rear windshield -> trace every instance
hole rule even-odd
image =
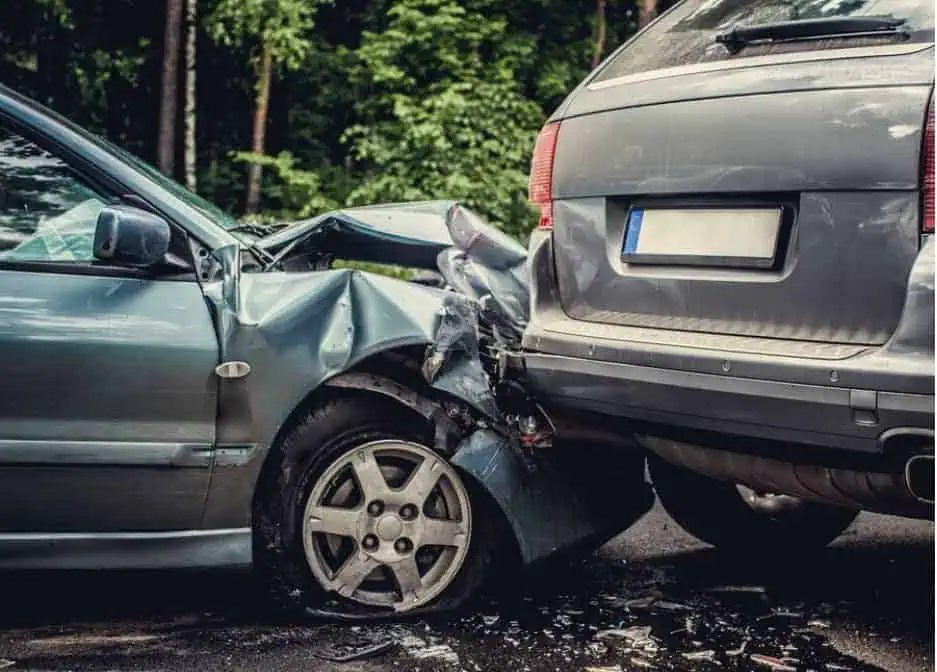
[[[737,25],[754,26],[772,23],[839,16],[869,16],[903,18],[913,39],[933,41],[934,0],[684,0],[647,30],[635,38],[609,60],[593,81],[601,81],[666,68],[786,52],[888,44],[905,39],[894,35],[869,37],[841,37],[804,41],[752,44],[735,56],[714,40],[715,35]]]

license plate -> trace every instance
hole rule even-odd
[[[782,212],[780,208],[747,209],[743,208],[720,209],[700,208],[669,209],[665,208],[635,208],[630,211],[623,246],[623,260],[631,263],[768,268],[774,264],[778,243]]]

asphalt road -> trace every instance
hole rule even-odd
[[[172,670],[315,671],[507,670],[511,672],[601,669],[826,670],[926,670],[934,668],[934,524],[866,514],[829,549],[794,561],[766,557],[746,561],[725,557],[686,536],[656,507],[642,522],[586,560],[532,575],[469,611],[442,618],[391,625],[277,624],[262,616],[248,576],[242,573],[164,573],[0,574],[0,670]],[[337,652],[359,651],[369,645],[388,648],[382,655],[351,662],[331,662]]]

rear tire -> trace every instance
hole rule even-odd
[[[361,499],[365,489],[348,455],[359,455],[362,446],[374,456],[389,446],[390,458],[381,453],[379,469],[389,485],[387,459],[394,459],[394,445],[403,450],[401,478],[414,478],[421,457],[431,460],[442,457],[433,452],[433,429],[422,417],[388,400],[365,394],[336,398],[313,410],[290,431],[283,443],[278,463],[264,470],[254,508],[254,561],[256,570],[278,606],[332,616],[380,618],[410,611],[436,611],[454,608],[466,600],[483,584],[494,556],[496,513],[488,510],[488,500],[471,483],[441,458],[437,470],[443,474],[420,512],[408,507],[405,516],[390,500],[409,489],[409,480],[396,491],[386,491],[387,511],[397,516],[379,529],[377,523],[385,516],[367,514],[369,501],[322,505],[331,516],[338,507],[353,519],[348,536],[314,531],[309,526],[309,501],[344,486],[341,478],[350,477],[351,498]],[[458,565],[448,572],[435,567],[422,573],[423,582],[443,576],[440,591],[422,591],[432,597],[411,608],[410,604],[422,587],[413,583],[412,571],[405,577],[415,589],[405,595],[399,575],[388,565],[379,565],[364,577],[355,591],[339,580],[340,570],[351,566],[344,564],[368,554],[368,566],[376,564],[375,556],[386,558],[397,552],[394,539],[377,539],[388,530],[403,526],[403,549],[420,565],[420,540],[409,521],[426,521],[432,503],[446,495],[439,488],[448,489],[450,503],[437,504],[445,508],[467,504],[466,514],[460,517],[467,532],[466,553],[440,551],[435,563],[455,556]],[[328,587],[322,584],[331,568],[323,565],[334,549],[334,583]],[[388,603],[384,604],[374,586],[385,585]],[[408,477],[405,458],[412,456],[417,464]],[[400,595],[398,604],[391,600],[395,582]],[[438,547],[426,546],[431,561]],[[369,534],[360,525],[373,526]],[[378,551],[366,550],[372,544]]]
[[[674,465],[653,454],[648,459],[650,476],[659,499],[664,508],[680,527],[698,539],[726,551],[741,553],[775,553],[794,552],[822,548],[835,539],[851,525],[860,511],[800,499],[796,507],[769,514],[752,508],[734,483],[720,481]]]

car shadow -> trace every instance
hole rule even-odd
[[[586,603],[599,594],[620,593],[630,599],[640,599],[643,591],[661,591],[676,599],[710,594],[727,603],[763,602],[762,594],[790,604],[850,606],[853,618],[868,612],[875,622],[902,624],[922,632],[934,632],[934,549],[932,539],[910,539],[845,546],[834,546],[801,556],[740,558],[706,547],[666,554],[631,563],[602,551],[584,560],[567,560],[533,567],[512,578],[511,591],[500,585],[487,599],[486,604],[509,609],[518,604],[546,605],[576,597]],[[88,571],[0,572],[0,628],[27,627],[103,619],[158,619],[201,614],[206,617],[251,620],[270,613],[264,596],[249,571]]]
[[[934,555],[932,537],[844,544],[797,556],[739,558],[702,546],[630,560],[627,539],[584,560],[553,563],[524,571],[515,581],[455,614],[428,618],[396,630],[387,625],[363,626],[400,639],[413,632],[453,644],[486,669],[496,669],[505,659],[540,651],[562,658],[561,670],[601,662],[638,664],[648,659],[683,670],[686,656],[707,655],[725,669],[750,669],[733,651],[761,652],[778,658],[796,650],[797,660],[816,669],[872,669],[829,648],[825,633],[843,626],[881,637],[898,637],[926,657],[933,648]],[[101,572],[0,572],[0,634],[0,659],[14,640],[21,642],[16,657],[49,669],[85,662],[93,667],[170,650],[173,655],[215,655],[234,650],[250,656],[260,650],[317,645],[343,635],[347,625],[281,622],[273,615],[249,572]]]
[[[109,571],[74,571],[0,572],[0,629],[63,625],[84,621],[104,621],[129,619],[160,620],[188,616],[199,616],[207,619],[222,618],[239,620],[265,607],[265,600],[249,571]]]

